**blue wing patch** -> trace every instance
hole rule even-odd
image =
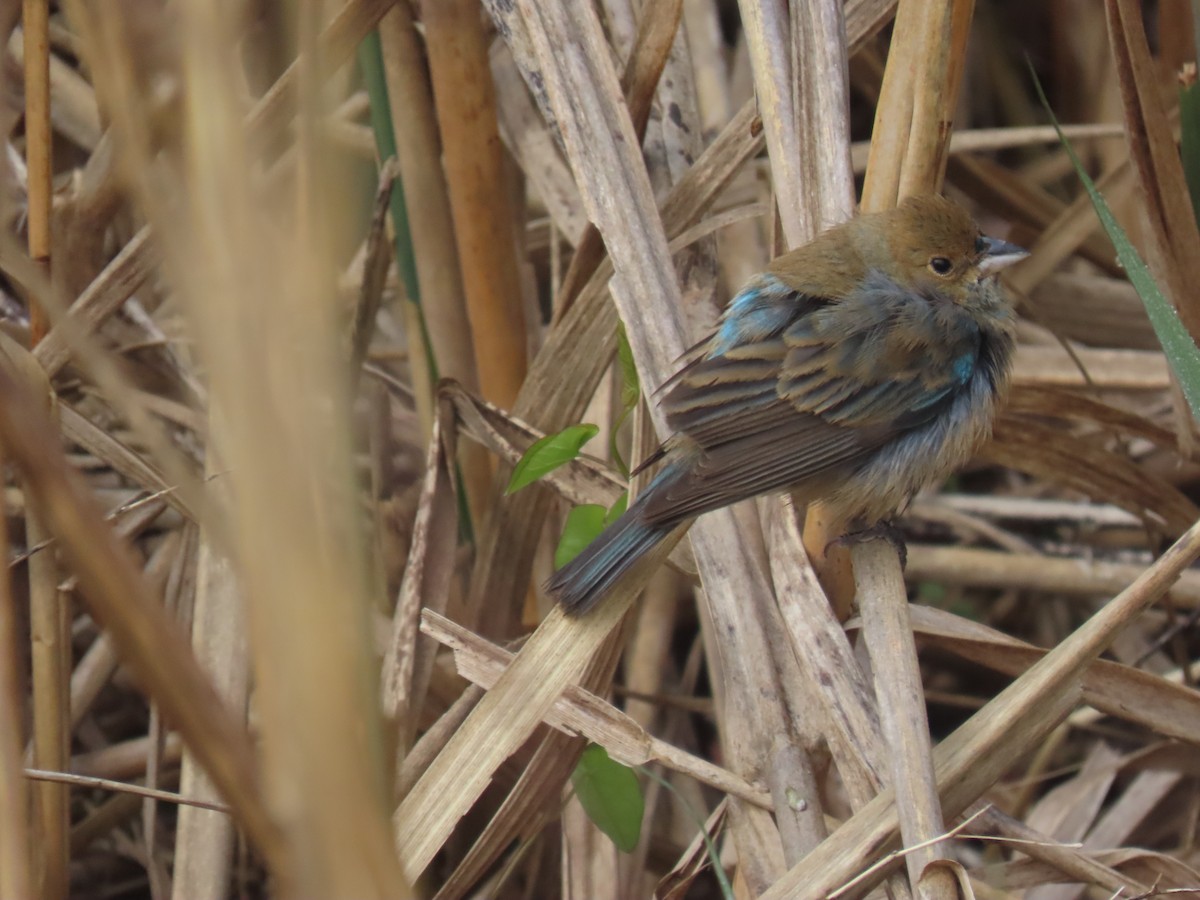
[[[725,312],[706,357],[710,359],[724,354],[735,347],[774,336],[787,326],[795,314],[796,291],[773,275],[764,273],[752,279],[735,297]]]

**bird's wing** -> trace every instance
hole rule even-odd
[[[791,487],[857,466],[891,439],[936,417],[972,375],[978,351],[978,330],[948,301],[914,295],[879,277],[872,276],[854,293],[835,302],[798,294],[770,275],[737,296],[712,340],[707,355],[690,363],[673,379],[662,405],[675,436],[671,446],[689,457],[689,472],[657,497],[646,513],[651,519],[675,520],[753,496]]]

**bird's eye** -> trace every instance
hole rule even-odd
[[[932,272],[940,276],[944,276],[949,274],[953,267],[952,261],[945,257],[938,256],[931,259],[929,263],[929,267]]]

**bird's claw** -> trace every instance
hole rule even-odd
[[[873,540],[884,540],[891,544],[895,550],[899,559],[902,571],[907,565],[907,548],[905,539],[901,530],[891,520],[884,520],[872,526],[857,530],[851,531],[831,541],[826,545],[825,552],[834,546],[847,547],[853,544],[864,543]]]

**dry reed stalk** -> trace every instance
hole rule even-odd
[[[996,758],[1033,744],[1075,704],[1080,674],[1134,617],[1158,599],[1200,553],[1200,525],[1195,526],[1113,600],[938,746],[934,753],[942,804],[948,816],[959,814],[1007,765]],[[893,838],[898,827],[890,794],[883,794],[841,827],[838,832],[763,896],[770,897],[827,897],[861,870],[868,859]]]
[[[84,596],[97,618],[106,625],[121,653],[140,682],[155,694],[201,757],[265,857],[280,864],[283,856],[276,831],[259,803],[250,748],[244,734],[228,716],[192,658],[186,643],[147,591],[124,546],[117,543],[59,449],[49,420],[30,394],[7,369],[0,369],[0,391],[5,399],[0,416],[0,437],[25,477],[31,501],[40,509],[78,579]]]
[[[1061,387],[1137,391],[1161,391],[1169,388],[1170,378],[1169,366],[1159,351],[1079,348],[1074,351],[1074,358],[1060,347],[1042,347],[1025,345],[1017,348],[1014,369],[1014,385],[1044,385]]]
[[[1061,485],[1074,488],[1103,502],[1114,502],[1141,518],[1153,530],[1173,534],[1182,533],[1196,518],[1197,506],[1164,480],[1136,465],[1126,457],[1102,447],[1095,438],[1077,437],[1063,430],[1047,426],[1034,417],[1001,413],[994,425],[994,438],[978,451],[979,459],[1042,477],[1052,478]]]
[[[989,828],[1004,837],[1020,842],[1024,852],[1031,858],[1043,863],[1083,884],[1095,884],[1109,891],[1129,893],[1134,896],[1149,892],[1150,888],[1131,877],[1097,861],[1093,854],[1081,852],[1078,848],[1060,844],[1012,817],[1001,812],[993,807],[983,813],[978,821],[981,827]]]
[[[1142,567],[1138,565],[1106,562],[1084,562],[1071,558],[1058,559],[1039,554],[1018,554],[972,548],[934,547],[915,544],[911,546],[910,565],[906,572],[908,578],[997,588],[1017,586],[1044,592],[1083,598],[1110,592],[1134,578]],[[1170,596],[1175,603],[1190,608],[1200,604],[1200,576],[1188,572],[1172,590]]]
[[[68,606],[65,596],[58,590],[59,578],[52,551],[35,555],[29,562],[33,685],[33,725],[32,758],[36,767],[53,770],[65,770],[69,754],[68,708],[70,660]],[[28,196],[27,237],[30,259],[48,273],[51,249],[52,177],[48,21],[49,9],[47,0],[25,0],[22,5],[25,94],[26,163]],[[39,892],[50,900],[59,900],[67,895],[69,855],[69,789],[61,784],[39,783],[34,790],[38,826]],[[47,312],[31,297],[29,303],[31,344],[37,346],[48,330]],[[26,511],[26,532],[31,545],[42,542],[47,533],[36,512]],[[43,377],[28,386],[54,404],[49,384]]]
[[[250,676],[244,612],[232,562],[206,533],[202,535],[197,556],[195,594],[192,621],[192,644],[199,664],[205,669],[224,701],[237,716],[248,706]],[[192,806],[179,809],[176,831],[172,895],[177,900],[218,900],[226,894],[231,872],[235,832],[234,822],[229,816]],[[192,752],[184,753],[180,779],[180,794],[210,803],[220,801],[219,789]],[[227,502],[223,484],[210,482],[210,488]]]
[[[33,896],[34,877],[32,847],[30,840],[29,797],[23,772],[23,699],[18,664],[18,633],[11,577],[7,569],[0,573],[0,895],[11,897]],[[10,556],[6,505],[0,497],[0,545],[5,560]]]
[[[751,53],[760,105],[764,103],[764,123],[779,211],[788,243],[794,246],[808,242],[822,229],[851,217],[854,207],[853,175],[850,162],[846,23],[839,3],[815,3],[781,18],[765,12],[751,19]],[[846,705],[853,707],[861,695],[830,696],[822,687],[831,683],[815,674],[840,642],[814,641],[823,623],[838,629],[802,549],[794,508],[782,498],[766,498],[760,504],[776,593],[780,598],[781,624],[794,650],[808,707],[803,734],[777,736],[770,749],[765,773],[776,800],[776,816],[789,865],[813,848],[825,836],[820,807],[812,790],[814,761],[809,757],[825,735],[846,733],[831,724]],[[835,743],[844,756],[837,758],[856,808],[866,802],[879,786],[870,777],[874,741]],[[789,619],[784,610],[806,603],[817,621]],[[813,797],[801,811],[784,802],[790,791]],[[870,718],[866,707],[860,715]]]
[[[70,753],[70,736],[68,716],[70,658],[68,598],[59,589],[59,577],[52,550],[44,550],[29,559],[33,726],[31,759],[35,767],[56,771],[67,770]],[[63,785],[44,782],[34,787],[40,865],[39,892],[51,900],[67,897],[68,876],[69,789]],[[26,514],[26,534],[32,543],[41,543],[49,534],[34,511]]]
[[[22,7],[25,90],[25,124],[28,197],[28,246],[31,259],[48,270],[51,250],[52,182],[53,171],[51,131],[50,62],[48,29],[49,0],[23,0]],[[37,302],[30,301],[31,343],[35,347],[48,331],[49,325],[46,313]]]
[[[668,4],[645,10],[638,22],[636,35],[621,78],[621,88],[636,137],[644,139],[651,108],[651,103],[679,25],[683,5],[681,0],[669,0]],[[590,222],[582,233],[556,298],[556,320],[568,308],[593,274],[605,255],[605,244],[595,224]]]
[[[382,794],[381,759],[370,726],[375,710],[364,649],[365,629],[352,625],[364,614],[361,557],[347,538],[355,532],[345,499],[325,476],[347,460],[344,452],[325,423],[330,411],[322,405],[339,383],[331,374],[335,331],[325,321],[330,272],[323,264],[325,243],[316,243],[317,223],[337,211],[320,205],[322,185],[315,181],[310,108],[301,117],[300,175],[305,191],[296,211],[292,264],[285,268],[250,177],[227,53],[235,45],[222,12],[195,3],[180,10],[189,39],[184,45],[185,86],[200,97],[187,124],[186,218],[161,216],[163,200],[144,182],[142,197],[162,234],[175,270],[202,274],[184,279],[212,372],[220,457],[233,469],[239,543],[250,604],[270,780],[269,797],[284,820],[287,844],[269,844],[271,869],[287,890],[356,895],[398,891],[402,882],[389,845],[379,800]],[[314,95],[315,31],[307,19],[301,31],[305,53],[290,82],[306,105]],[[285,349],[266,356],[280,366],[246,375],[245,365],[258,370],[264,343],[275,339]],[[229,780],[188,734],[199,757],[229,797]],[[120,122],[128,149],[144,151],[136,124],[127,118]],[[267,450],[283,430],[292,435],[285,464]],[[297,814],[296,796],[321,810],[321,814]],[[117,81],[125,102],[136,110],[140,97]],[[264,298],[288,304],[286,314],[275,316]],[[334,594],[353,598],[361,605],[327,603]],[[306,375],[306,387],[291,385],[295,372]],[[262,327],[271,319],[289,326],[283,330]],[[288,621],[294,638],[280,634],[279,624]],[[303,361],[287,359],[300,351]]]
[[[153,268],[161,262],[160,252],[152,240],[149,228],[145,227],[139,231],[87,286],[70,306],[67,315],[77,319],[81,327],[89,331],[96,329],[109,316],[122,306],[144,282]],[[51,377],[57,374],[70,359],[70,351],[62,325],[52,328],[33,351]]]
[[[520,417],[551,433],[578,421],[614,351],[617,317],[603,290],[611,276],[611,268],[602,266],[578,300],[553,327],[527,378],[515,411]],[[553,499],[545,492],[527,491],[505,498],[498,486],[492,508],[492,519],[480,540],[468,598],[468,621],[474,621],[480,609],[499,610],[510,621],[518,596],[523,596],[529,581],[532,552]],[[662,217],[670,233],[676,234],[703,214],[743,162],[762,146],[752,127],[755,117],[753,107],[747,103],[663,201]],[[481,634],[504,634],[504,630],[482,627]],[[513,35],[524,33],[518,27],[505,21]],[[571,378],[562,377],[565,371],[573,373]]]
[[[255,104],[248,117],[248,124],[257,139],[280,135],[295,115],[298,104],[297,76],[302,65],[316,65],[318,81],[326,78],[354,54],[356,48],[393,5],[394,0],[346,0],[324,27],[318,45],[308,52],[315,51],[315,59],[304,60],[304,50]]]
[[[574,624],[555,611],[541,625],[493,690],[486,695],[396,813],[402,852],[409,872],[420,871],[483,786],[492,769],[526,734],[563,687],[581,676],[590,658],[633,599],[628,590],[615,597],[593,616]],[[607,173],[605,202],[584,190],[590,212],[616,257],[610,228],[628,229],[629,220],[614,221],[614,216],[641,209],[644,229],[657,219],[640,158],[634,156],[637,145],[629,118],[616,112],[620,99],[619,85],[598,26],[590,11],[568,11],[531,3],[515,11],[528,22],[557,118],[577,172]],[[652,231],[619,241],[622,255],[635,250],[636,261],[628,269],[654,279],[640,293],[657,298],[677,293],[667,255],[665,237]],[[672,350],[684,348],[677,330],[673,343],[653,349],[641,346],[635,351],[659,356],[651,371],[666,372]],[[579,109],[569,100],[581,90],[600,95],[600,104]],[[580,163],[589,154],[614,152],[625,155],[609,159],[607,168]],[[503,714],[507,695],[521,696],[520,714]],[[491,735],[486,753],[472,744],[476,732]],[[564,53],[585,70],[564,67]],[[630,335],[648,335],[647,329],[630,328]],[[613,143],[613,132],[623,137],[619,144]],[[461,763],[469,758],[466,777]]]
[[[933,896],[955,896],[954,880],[945,869],[930,864],[947,857],[946,845],[927,842],[945,832],[932,766],[932,748],[914,642],[908,622],[907,598],[896,552],[876,542],[854,546],[849,555],[857,601],[864,613],[866,640],[871,652],[877,697],[888,745],[903,750],[892,754],[892,787],[905,845],[917,848],[905,858],[912,887]],[[974,0],[953,0],[935,4],[900,3],[878,107],[862,206],[869,213],[891,207],[906,195],[936,191],[946,168],[953,111],[964,66],[966,40]],[[833,535],[831,524],[820,510],[806,527],[805,540],[810,552],[820,558]],[[827,588],[846,589],[846,556],[825,560],[824,577]],[[840,608],[846,599],[834,598]]]
[[[551,817],[561,804],[561,792],[577,763],[586,743],[571,733],[552,731],[538,746],[525,770],[493,818],[439,893],[451,897],[463,892],[481,877],[494,860],[510,845],[514,834],[527,840],[538,830],[530,824],[540,825]],[[619,626],[602,641],[578,679],[578,686],[586,691],[597,691],[610,684],[624,641],[624,628]],[[627,616],[623,624],[627,626],[629,621]]]
[[[537,52],[540,70],[590,217],[605,239],[616,273],[611,287],[643,379],[653,386],[666,379],[686,344],[680,320],[678,289],[666,249],[662,223],[649,192],[643,161],[633,153],[637,145],[630,120],[620,110],[620,90],[594,17],[548,5],[522,12]],[[690,533],[702,567],[711,593],[742,596],[739,608],[711,606],[723,618],[713,632],[733,636],[746,646],[732,647],[710,641],[711,652],[721,654],[721,684],[728,689],[729,714],[741,717],[750,713],[749,696],[762,697],[759,684],[794,684],[794,679],[777,674],[792,665],[772,639],[771,614],[765,593],[765,578],[753,556],[753,523],[738,523],[732,510],[699,521]],[[733,820],[742,862],[755,885],[765,887],[782,868],[782,849],[773,822],[752,808],[737,808]],[[728,729],[727,748],[736,772],[755,771],[765,764],[766,748],[747,723]],[[759,707],[760,725],[770,734],[795,733],[796,706],[781,702]],[[569,65],[563,60],[562,46],[578,48]],[[570,100],[580,95],[596,99],[583,107]]]
[[[35,767],[56,771],[67,770],[70,753],[69,703],[70,689],[70,662],[69,599],[60,588],[60,578],[53,548],[49,546],[28,559],[29,585],[33,731],[31,759]],[[69,847],[69,789],[63,785],[43,782],[34,787],[38,839],[36,843],[39,861],[39,892],[52,900],[66,897],[68,885]],[[23,388],[39,398],[52,419],[56,402],[47,379],[34,365],[22,371],[27,381]],[[46,543],[49,534],[37,509],[27,509],[25,519],[26,536],[31,547]]]
[[[148,736],[111,744],[101,749],[87,753],[78,754],[72,757],[71,770],[76,773],[90,776],[126,779],[140,778],[145,775],[151,742]],[[179,763],[182,753],[182,742],[176,733],[171,733],[163,744],[162,758],[170,763]]]
[[[294,228],[276,245],[265,237],[274,230],[255,199],[250,156],[242,139],[235,86],[226,56],[235,34],[229,13],[198,2],[181,7],[186,85],[196,103],[185,133],[187,228],[158,218],[178,272],[192,275],[184,294],[212,371],[212,397],[219,459],[232,470],[232,517],[223,525],[236,535],[249,620],[263,742],[266,797],[287,841],[287,864],[274,872],[292,890],[327,896],[392,896],[406,893],[387,834],[381,803],[384,787],[382,749],[367,648],[365,568],[349,496],[348,427],[329,418],[344,406],[333,311],[327,302],[334,280],[326,247],[341,210],[329,200],[335,187],[321,173],[321,147],[314,128],[318,99],[317,28],[311,9],[298,19],[301,55],[294,73],[299,105]],[[282,432],[290,449],[284,464],[268,449]],[[195,277],[213,258],[221,263]]]
[[[463,814],[479,796],[495,768],[513,752],[543,718],[565,686],[580,679],[589,663],[591,654],[617,624],[634,598],[634,590],[620,591],[593,616],[575,622],[556,610],[546,617],[490,691],[478,703],[401,803],[395,817],[397,846],[410,879],[420,875]]]
[[[1106,660],[1095,660],[1081,675],[1082,699],[1088,706],[1080,711],[1096,718],[1102,713],[1189,743],[1194,744],[1200,731],[1195,714],[1200,703],[1194,690],[1181,684],[1181,672],[1174,678],[1150,674],[1134,667]],[[925,641],[998,672],[1015,676],[1025,672],[1049,652],[1013,638],[981,624],[960,619],[941,610],[915,606],[912,617],[915,629]],[[1015,803],[1012,808],[1020,809],[1023,804]]]
[[[687,191],[683,190],[682,183],[679,190],[672,195],[685,202],[682,205],[673,201],[668,201],[668,205],[664,209],[664,216],[668,222],[678,221],[681,215],[692,215],[696,200],[703,200],[707,195],[703,193],[694,193],[694,187]],[[747,128],[749,120],[747,117],[747,124],[732,128],[727,133],[735,140],[744,140],[748,133],[742,129]],[[478,566],[475,573],[478,584],[496,584],[495,578],[486,579],[481,577],[481,573],[490,571],[486,566],[480,570]],[[507,33],[518,34],[519,28],[514,22],[506,22]],[[521,506],[526,498],[523,494],[511,501],[509,505]],[[529,515],[527,510],[526,514],[521,516],[520,520],[539,519],[539,515]],[[572,331],[561,328],[556,332],[563,335],[575,335]],[[527,497],[531,502],[537,500],[537,494]],[[482,560],[487,560],[491,554],[485,552],[482,556]],[[497,530],[501,534],[506,534],[508,530]],[[598,333],[602,335],[606,332],[602,330]],[[861,25],[860,21],[856,21],[856,25]],[[493,594],[490,599],[495,599]],[[749,683],[754,683],[752,678]],[[547,359],[553,359],[552,355]]]
[[[454,379],[476,393],[480,385],[473,333],[465,292],[445,172],[442,166],[442,146],[430,80],[409,4],[398,3],[380,20],[379,31],[401,175],[409,216],[414,261],[422,302],[421,310],[428,332],[439,377]],[[462,449],[462,474],[474,524],[482,526],[493,469],[488,458],[478,450],[469,446]],[[421,338],[421,329],[410,325],[410,355],[417,373],[424,350],[418,355],[411,338]]]
[[[513,231],[514,217],[503,168],[494,94],[479,5],[473,0],[450,0],[425,7],[424,20],[434,98],[437,107],[447,184],[480,383],[486,398],[509,409],[516,399],[527,369],[525,328],[516,258],[519,242]]]
[[[382,707],[385,715],[398,726],[397,759],[402,765],[416,738],[420,711],[423,707],[434,661],[434,645],[418,634],[421,609],[443,612],[449,599],[455,560],[455,539],[459,525],[453,475],[453,452],[452,419],[446,412],[447,404],[440,403],[429,446],[410,551],[392,619],[392,627],[381,669]]]
[[[566,689],[544,720],[557,728],[578,734],[609,749],[611,755],[630,766],[659,762],[671,769],[688,774],[700,781],[762,808],[769,809],[772,801],[761,787],[653,737],[629,716],[582,687],[573,686]],[[490,690],[512,660],[513,654],[485,641],[437,614],[430,612],[422,615],[422,631],[454,651],[457,670],[472,682]]]

